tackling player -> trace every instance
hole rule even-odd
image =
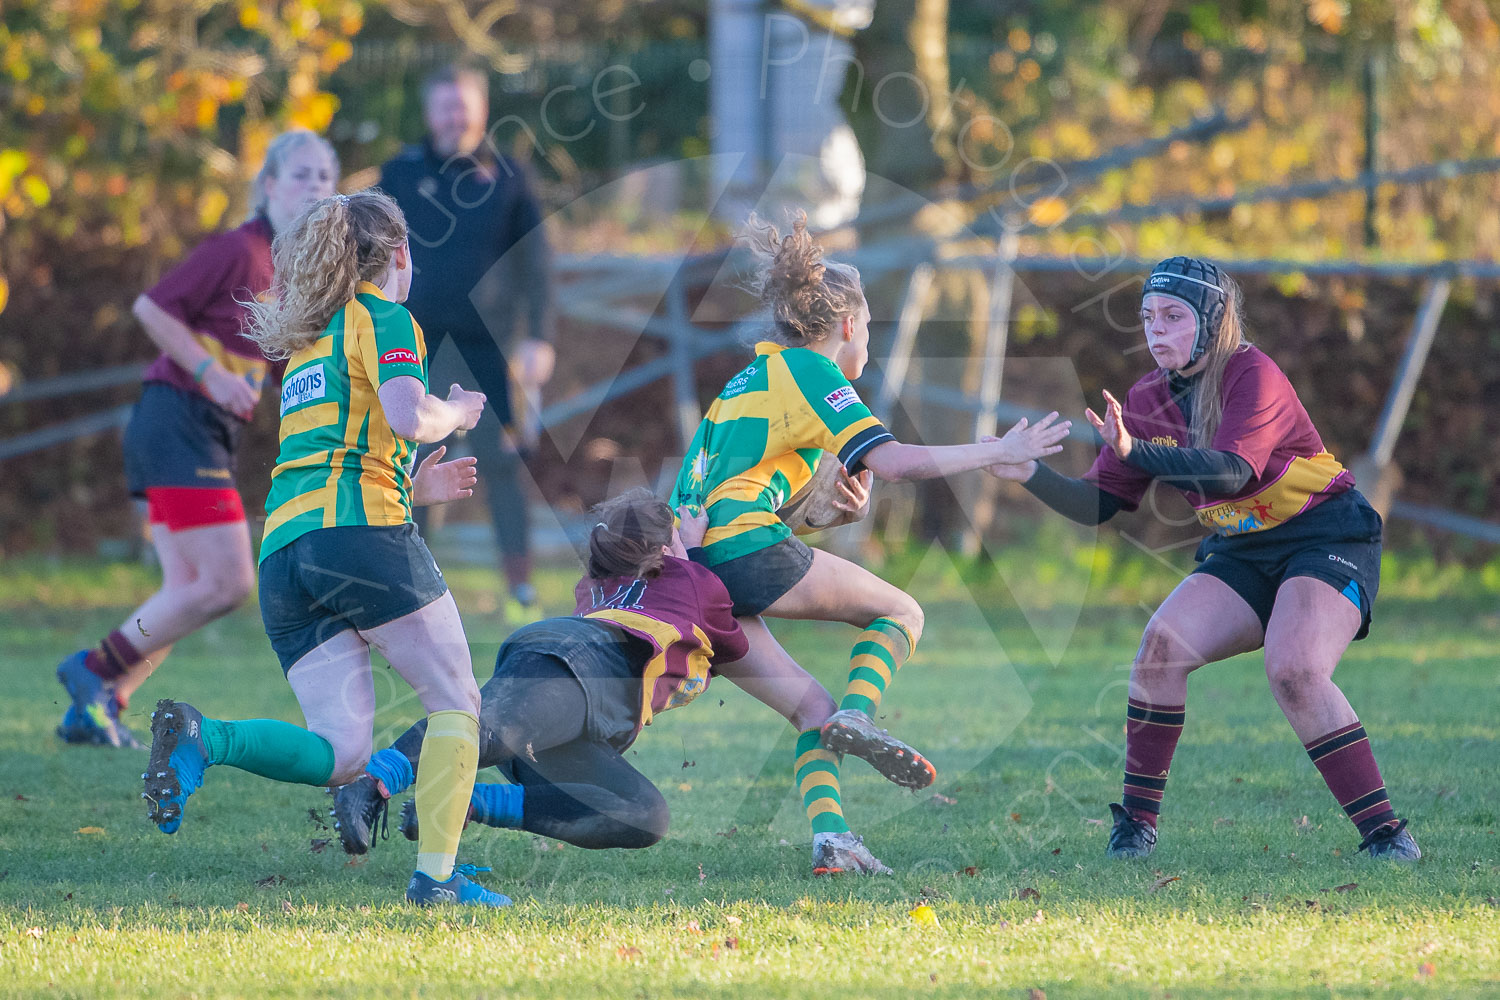
[[[470,818],[491,826],[522,829],[588,848],[644,848],[662,839],[670,821],[667,804],[655,786],[622,756],[656,715],[699,698],[715,675],[729,678],[803,729],[819,724],[832,697],[806,672],[770,687],[735,663],[748,651],[748,639],[732,614],[728,593],[716,575],[696,562],[708,517],[682,512],[680,530],[674,530],[671,510],[647,490],[638,488],[597,507],[587,574],[575,587],[576,616],[539,621],[514,632],[498,654],[495,674],[482,688],[480,766],[501,766],[512,784],[475,784]],[[419,722],[387,749],[374,753],[363,777],[337,791],[335,808],[342,844],[353,854],[367,851],[387,799],[412,783],[425,724]],[[402,833],[415,840],[419,827],[409,802],[400,817]],[[890,872],[874,862],[863,869],[820,868],[814,874]],[[836,834],[814,833],[814,854],[830,853],[820,846]]]

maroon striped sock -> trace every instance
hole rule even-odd
[[[1322,775],[1331,792],[1363,837],[1383,825],[1397,820],[1363,726],[1356,721],[1305,744],[1309,757]]]
[[[1184,725],[1186,705],[1154,705],[1129,697],[1127,705],[1125,774],[1122,804],[1133,817],[1155,828],[1172,758]]]
[[[142,661],[144,657],[121,631],[116,628],[98,646],[88,652],[85,663],[87,669],[106,681],[115,681],[129,669]]]

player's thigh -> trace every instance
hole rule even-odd
[[[158,525],[153,530],[153,540],[162,556],[164,575],[169,560],[185,569],[195,579],[216,578],[254,582],[254,561],[248,524],[243,520],[175,530]]]
[[[176,540],[176,533],[163,524],[155,521],[150,526],[151,539],[162,571],[163,589],[173,589],[190,585],[198,578],[198,569],[195,563],[187,558]]]
[[[419,609],[381,625],[359,630],[359,634],[385,657],[400,676],[410,684],[428,711],[457,710],[478,714],[479,692],[472,671],[471,656],[458,610],[450,592],[445,591],[442,595]]]
[[[1191,669],[1259,648],[1265,635],[1259,616],[1246,600],[1221,578],[1195,572],[1183,580],[1159,607],[1148,623],[1136,659],[1137,666]]]
[[[729,680],[803,730],[821,726],[836,708],[832,695],[789,654],[770,631],[760,616],[737,618],[748,641],[746,657],[732,663],[716,665],[715,672],[721,678]]]
[[[806,574],[786,593],[765,609],[764,614],[770,617],[809,620],[838,621],[862,627],[880,616],[902,616],[921,617],[921,608],[911,596],[863,567],[824,550],[813,550],[813,561]]]
[[[533,758],[523,758],[517,762],[516,776],[520,784],[533,784],[540,782],[556,785],[590,785],[602,788],[625,800],[649,806],[664,800],[656,786],[613,748],[595,741],[579,739],[536,753]]]
[[[1325,580],[1308,576],[1295,576],[1287,579],[1279,589],[1265,637],[1267,668],[1270,674],[1309,674],[1321,677],[1329,677],[1362,625],[1362,610],[1350,598]]]

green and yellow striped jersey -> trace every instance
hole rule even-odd
[[[380,384],[398,376],[411,376],[427,385],[425,342],[420,328],[406,309],[388,300],[374,284],[361,281],[354,298],[335,314],[316,343],[294,354],[288,362],[281,392],[280,451],[267,501],[267,516],[260,560],[308,532],[325,527],[357,525],[398,525],[411,520],[411,461],[416,445],[392,432],[377,394]]]
[[[727,383],[695,433],[673,492],[671,504],[708,512],[709,526],[703,545],[707,564],[715,565],[768,547],[790,536],[790,531],[777,517],[775,511],[810,480],[824,451],[833,453],[853,473],[870,449],[894,438],[871,413],[833,361],[811,350],[763,342],[756,344],[756,359]]]

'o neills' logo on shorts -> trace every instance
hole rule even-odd
[[[1359,568],[1356,564],[1335,554],[1330,553],[1328,558],[1332,561],[1337,562],[1357,572]]]
[[[379,364],[420,364],[419,359],[415,352],[409,349],[401,348],[397,348],[386,351],[379,358]]]
[[[321,364],[298,371],[287,377],[283,384],[281,395],[280,414],[284,416],[289,410],[312,400],[324,398],[327,389],[325,373]]]
[[[840,412],[844,409],[859,402],[859,398],[853,386],[842,386],[825,396],[825,402],[836,412]]]

